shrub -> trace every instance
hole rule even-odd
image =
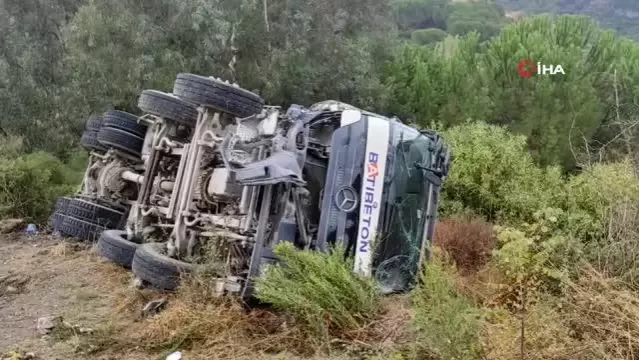
[[[83,149],[77,149],[70,152],[65,160],[65,164],[67,168],[67,178],[70,183],[75,184],[79,184],[82,182],[87,166],[89,156],[87,151]]]
[[[610,164],[597,164],[586,168],[583,172],[569,180],[566,187],[566,207],[575,220],[570,226],[570,231],[584,242],[587,257],[598,269],[609,275],[621,277],[635,286],[639,286],[639,279],[636,268],[639,263],[639,231],[639,179],[634,173],[633,166],[629,161]]]
[[[481,348],[478,335],[482,325],[482,313],[471,300],[459,293],[456,288],[456,279],[458,275],[455,268],[442,253],[435,252],[435,256],[425,265],[421,283],[415,291],[413,296],[414,306],[414,321],[417,333],[417,338],[415,351],[421,353],[428,352],[443,360],[468,360],[481,358]]]
[[[580,213],[590,218],[591,223],[585,236],[591,239],[608,235],[606,231],[614,209],[629,204],[639,204],[639,179],[634,173],[632,165],[628,162],[622,162],[611,164],[598,164],[588,167],[578,175],[573,177],[567,182],[566,191],[566,203],[567,210],[576,213]]]
[[[416,43],[422,45],[426,45],[438,42],[443,40],[448,34],[444,31],[440,29],[436,28],[431,28],[427,29],[422,29],[416,30],[411,33],[411,40]]]
[[[13,217],[23,217],[36,222],[43,222],[50,213],[54,200],[59,197],[73,192],[78,184],[72,180],[73,173],[58,159],[49,154],[42,152],[37,152],[11,159],[7,158],[0,158],[0,217],[6,216]]]
[[[267,268],[265,274],[257,280],[256,288],[258,298],[289,314],[298,322],[308,327],[308,329],[325,342],[329,335],[341,336],[358,329],[377,315],[380,309],[380,292],[371,279],[363,278],[353,273],[352,261],[344,261],[343,252],[338,249],[329,254],[299,251],[291,244],[285,243],[277,246],[275,252],[282,262]]]
[[[479,122],[475,122],[454,127],[445,132],[445,137],[452,147],[454,158],[449,178],[445,181],[442,208],[442,214],[451,214],[453,208],[468,208],[491,220],[496,219],[513,223],[531,220],[534,212],[557,202],[563,192],[561,174],[559,168],[550,168],[544,169],[537,166],[528,152],[525,137],[511,133],[503,127],[494,126]]]
[[[562,282],[568,279],[571,273],[583,258],[583,250],[581,242],[564,229],[569,228],[570,215],[560,209],[547,208],[534,214],[535,222],[529,224],[525,224],[519,228],[496,227],[499,248],[493,252],[495,263],[513,286],[528,286],[532,282],[541,281],[541,285],[552,290],[558,290],[557,286],[561,286]]]
[[[447,219],[437,223],[435,233],[434,244],[443,249],[450,255],[459,269],[466,273],[473,272],[478,270],[489,261],[495,244],[493,234],[492,224],[481,221],[464,222],[459,220]]]

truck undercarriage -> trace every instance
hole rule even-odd
[[[177,286],[181,274],[206,267],[216,281],[219,292],[250,296],[253,291],[252,281],[261,274],[267,264],[277,262],[272,250],[279,242],[290,242],[301,250],[330,251],[337,245],[356,261],[354,271],[375,278],[386,293],[405,291],[413,286],[419,264],[428,256],[428,243],[433,233],[441,184],[448,172],[451,154],[443,140],[435,132],[421,131],[405,125],[395,118],[388,118],[333,101],[322,102],[307,108],[295,105],[284,111],[279,107],[265,106],[260,96],[218,79],[190,74],[178,74],[172,94],[148,89],[142,93],[137,106],[145,113],[140,117],[115,110],[89,120],[81,142],[91,155],[81,190],[75,197],[60,199],[51,220],[54,230],[63,235],[96,242],[102,256],[131,269],[138,278],[156,287],[171,290]]]

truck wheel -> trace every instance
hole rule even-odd
[[[69,203],[72,199],[73,198],[67,197],[61,197],[56,200],[55,204],[54,211],[57,212],[65,213]]]
[[[93,242],[97,240],[100,234],[104,229],[104,228],[98,225],[85,221],[74,218],[65,214],[61,225],[59,231],[64,235],[75,238],[82,241]]]
[[[81,138],[81,146],[88,151],[97,151],[102,152],[108,150],[97,140],[97,132],[90,130],[86,130],[83,134]]]
[[[54,213],[53,213],[49,219],[49,223],[52,230],[55,231],[59,231],[61,225],[64,219],[64,213],[56,212]]]
[[[146,113],[171,120],[180,124],[191,127],[195,127],[197,122],[198,112],[196,106],[179,99],[177,96],[154,90],[144,90],[138,100],[138,107]]]
[[[81,199],[76,198],[70,201],[66,209],[66,215],[81,220],[104,227],[104,228],[113,229],[118,228],[123,222],[124,213],[120,211]]]
[[[174,84],[173,93],[179,97],[194,104],[210,107],[240,118],[244,118],[261,112],[264,104],[264,100],[256,94],[238,87],[235,87],[215,79],[187,73],[179,73]]]
[[[111,128],[122,130],[131,134],[136,135],[143,138],[146,136],[147,129],[147,125],[138,122],[138,117],[135,115],[126,112],[114,110],[106,113],[103,117],[102,128],[106,127]]]
[[[100,236],[97,246],[99,255],[125,268],[130,268],[133,260],[134,255],[139,245],[140,244],[128,240],[125,231],[115,230],[105,230]]]
[[[66,213],[66,211],[68,204],[71,199],[72,198],[64,197],[62,198],[58,198],[55,203],[54,210],[52,214],[49,219],[49,223],[53,231],[59,231],[59,228],[63,221],[63,217]]]
[[[185,262],[170,258],[162,253],[164,243],[147,243],[139,246],[134,255],[131,267],[134,274],[143,280],[160,289],[167,290],[175,290],[179,284],[181,274],[193,272],[194,268],[193,265]]]
[[[99,131],[100,128],[102,124],[103,119],[101,115],[96,117],[90,117],[87,121],[85,125],[86,132],[87,131],[91,131],[95,132]]]
[[[113,148],[130,154],[135,156],[140,157],[144,142],[143,138],[120,129],[103,126],[98,133],[97,138],[101,145]]]

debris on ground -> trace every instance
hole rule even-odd
[[[153,300],[149,302],[143,307],[141,316],[144,318],[155,315],[164,309],[165,309],[168,302],[169,301],[165,298],[160,298],[162,299]]]
[[[58,316],[44,316],[37,319],[37,331],[42,335],[46,335],[52,332],[55,328],[63,323],[63,318]]]
[[[26,223],[27,222],[23,219],[3,219],[5,220],[0,220],[0,234],[7,234],[12,233],[17,231],[21,228],[23,228]]]
[[[132,283],[133,287],[137,289],[143,289],[144,287],[144,281],[138,277],[134,277]]]
[[[167,356],[166,360],[181,360],[182,358],[182,353],[180,352],[175,352]]]
[[[29,235],[34,235],[38,233],[37,227],[35,224],[31,223],[27,225],[26,232]]]

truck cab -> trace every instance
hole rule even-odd
[[[309,143],[304,171],[311,200],[306,208],[307,222],[312,225],[307,229],[313,248],[320,251],[329,251],[334,245],[341,245],[345,250],[345,256],[354,259],[354,271],[366,276],[372,276],[379,284],[384,293],[403,292],[413,287],[420,264],[428,255],[428,246],[433,234],[441,185],[447,175],[450,164],[451,154],[443,139],[433,132],[420,131],[403,123],[398,118],[391,118],[358,109],[350,105],[334,101],[328,101],[313,105],[308,109],[292,106],[288,114],[301,120],[308,128]]]

